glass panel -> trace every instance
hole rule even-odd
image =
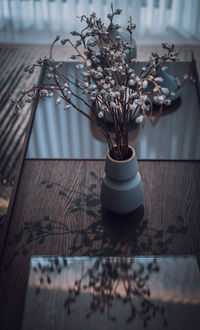
[[[85,257],[46,257],[39,256],[31,258],[30,271],[22,330],[27,329],[84,329],[107,329],[112,330],[140,329],[147,328],[151,330],[168,328],[178,330],[198,329],[200,324],[200,281],[196,259],[192,257],[139,257],[131,258],[109,257],[97,257],[93,258]]]
[[[177,160],[200,159],[200,109],[196,86],[189,81],[182,89],[180,97],[173,102],[171,106],[164,108],[162,114],[155,123],[152,123],[147,116],[144,122],[139,125],[133,123],[130,133],[130,144],[135,148],[138,159],[172,159]],[[91,124],[88,119],[84,117],[74,109],[64,111],[64,103],[55,104],[55,98],[52,97],[44,101],[40,100],[37,107],[36,114],[26,156],[28,158],[39,158],[43,159],[47,158],[68,159],[104,159],[107,148],[106,142],[101,134],[96,127]],[[168,74],[181,77],[186,73],[190,73],[190,62],[181,62],[179,63],[169,63]],[[61,70],[67,74],[78,75],[74,63],[66,62]],[[85,105],[79,100],[74,101],[79,108],[86,110]],[[137,63],[138,69],[145,63]],[[81,96],[80,92],[77,88],[74,92]]]

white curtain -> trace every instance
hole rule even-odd
[[[58,34],[65,35],[75,29],[80,31],[81,25],[77,17],[83,14],[88,14],[94,12],[106,22],[107,20],[107,14],[110,10],[111,0],[0,0],[0,42],[13,41],[19,41],[23,42],[23,37],[25,42],[41,42],[48,43],[52,39],[52,35]],[[112,0],[114,7],[122,9],[122,15],[119,16],[117,22],[124,27],[125,27],[130,14],[137,26],[136,33],[136,40],[144,36],[163,36],[167,35],[170,29],[187,40],[192,38],[198,42],[200,38],[200,0]],[[38,31],[38,35],[34,33]]]
[[[172,2],[171,15],[170,22],[169,24],[182,35],[189,38],[193,36],[199,39],[200,37],[200,1],[198,0],[173,0]]]

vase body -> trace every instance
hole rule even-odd
[[[144,197],[143,189],[140,174],[138,170],[138,165],[134,149],[130,146],[131,154],[129,159],[123,161],[119,161],[112,159],[108,150],[105,165],[105,170],[102,183],[101,192],[101,201],[102,207],[111,211],[115,213],[122,214],[130,213],[139,207],[143,203]]]

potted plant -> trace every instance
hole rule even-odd
[[[143,203],[143,190],[138,168],[135,151],[129,144],[129,130],[133,119],[138,124],[142,122],[146,115],[153,121],[161,114],[164,105],[169,106],[176,93],[186,82],[190,77],[186,75],[181,83],[177,77],[175,90],[171,91],[166,87],[162,87],[163,79],[161,73],[167,69],[166,61],[176,61],[177,54],[174,50],[174,45],[162,44],[166,52],[163,56],[153,52],[149,61],[139,74],[134,70],[136,61],[133,54],[132,35],[135,25],[130,17],[127,28],[131,42],[123,41],[119,34],[113,32],[118,31],[121,26],[113,23],[114,17],[121,14],[121,9],[114,10],[111,5],[111,13],[107,16],[110,22],[107,28],[94,12],[88,17],[84,15],[79,19],[87,25],[80,33],[75,31],[70,33],[78,39],[73,43],[69,38],[60,40],[62,45],[70,44],[74,51],[71,59],[80,61],[76,65],[78,72],[77,76],[65,75],[58,69],[63,64],[54,61],[52,57],[53,45],[61,39],[58,35],[50,47],[50,56],[26,67],[25,71],[32,73],[37,66],[44,69],[49,82],[35,86],[26,91],[22,91],[18,99],[12,98],[16,110],[24,106],[25,102],[33,102],[37,96],[44,98],[55,95],[57,105],[62,99],[66,102],[65,110],[74,109],[86,117],[100,130],[108,144],[108,148],[101,194],[102,206],[115,212],[122,213],[131,212]],[[72,89],[73,84],[82,91],[83,97],[76,95]],[[88,111],[84,110],[74,102],[75,97],[87,107]],[[159,106],[159,111],[154,112],[153,105]],[[112,123],[111,131],[108,121]]]

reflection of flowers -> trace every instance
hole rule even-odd
[[[151,292],[148,282],[152,275],[160,271],[156,258],[147,263],[140,262],[133,258],[121,258],[117,257],[101,258],[102,257],[88,260],[80,259],[79,263],[82,270],[80,275],[71,286],[67,288],[67,296],[64,301],[64,307],[67,311],[68,316],[72,314],[72,308],[78,300],[77,300],[80,295],[88,292],[90,296],[90,302],[86,318],[91,318],[93,314],[98,313],[106,315],[110,321],[117,322],[117,317],[114,313],[114,305],[117,300],[121,307],[126,309],[128,317],[126,315],[126,323],[130,323],[135,320],[136,316],[140,318],[145,328],[150,321],[158,315],[160,315],[164,326],[168,325],[165,315],[165,308],[156,304],[150,300]],[[47,284],[51,285],[51,273],[61,273],[65,267],[73,267],[74,263],[68,265],[66,257],[59,261],[60,258],[48,258],[48,267],[45,263],[43,267],[40,262],[33,270],[39,275],[38,284],[36,288],[36,294],[40,293],[42,287]]]
[[[166,254],[174,239],[179,235],[187,233],[187,228],[184,224],[184,219],[179,216],[176,222],[164,229],[158,229],[148,226],[148,220],[144,219],[140,216],[139,220],[132,221],[132,218],[126,220],[126,224],[123,220],[123,229],[121,225],[122,219],[109,213],[107,216],[100,208],[100,199],[97,190],[100,180],[93,171],[90,177],[95,181],[89,187],[82,181],[82,192],[73,191],[75,197],[72,204],[67,211],[71,213],[85,212],[91,222],[83,229],[75,229],[69,225],[58,220],[53,220],[47,215],[39,219],[26,221],[8,244],[15,246],[16,250],[12,257],[7,264],[7,267],[11,266],[13,260],[20,254],[26,257],[29,253],[28,250],[34,240],[41,244],[43,244],[47,238],[60,235],[73,235],[73,241],[70,250],[70,255],[79,255],[83,254],[92,256],[119,255],[128,255],[150,253],[153,255]],[[69,195],[73,189],[69,189],[56,182],[41,181],[41,189],[52,189],[52,192],[58,194],[62,198],[68,199]]]

